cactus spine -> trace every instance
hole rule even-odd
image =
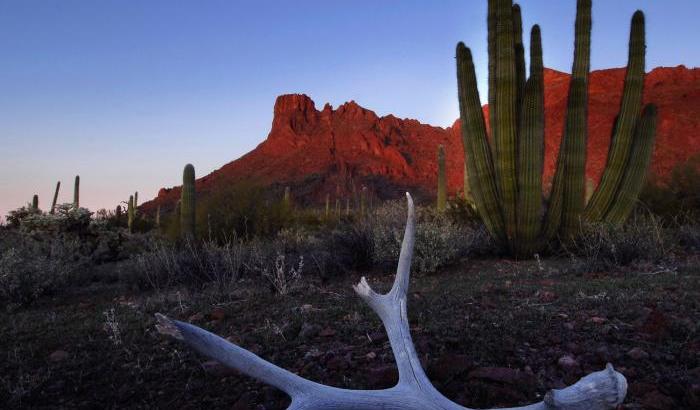
[[[512,0],[489,0],[488,12],[489,86],[489,119],[491,134],[489,138],[479,98],[471,52],[462,42],[457,45],[458,92],[466,166],[465,175],[476,207],[490,234],[517,255],[530,256],[541,249],[558,234],[568,238],[577,232],[582,219],[621,224],[630,213],[643,183],[653,147],[657,113],[654,106],[647,107],[640,119],[639,115],[644,75],[644,15],[638,10],[632,20],[628,68],[621,110],[615,129],[607,164],[600,184],[587,204],[585,167],[586,163],[588,84],[590,66],[591,0],[577,0],[573,72],[569,90],[565,129],[561,144],[546,216],[543,221],[542,187],[544,124],[544,93],[541,36],[539,26],[534,26],[531,33],[530,77],[525,82],[524,53],[522,46],[522,24],[520,6],[512,4]]]
[[[133,195],[132,194],[129,198],[127,210],[128,226],[128,231],[133,234],[134,226],[134,206],[135,200]]]
[[[73,205],[76,209],[80,207],[79,200],[79,195],[80,179],[79,175],[76,175],[74,183],[74,196]]]
[[[53,197],[52,204],[50,210],[50,214],[55,214],[55,210],[57,202],[59,192],[60,188],[60,181],[58,181],[56,185],[55,192]]]
[[[195,224],[195,208],[196,204],[195,195],[195,170],[193,165],[188,164],[184,167],[183,176],[183,184],[181,192],[180,217],[181,236],[184,238],[194,238],[196,225]]]
[[[437,195],[437,209],[440,213],[445,210],[447,202],[447,183],[446,170],[445,153],[445,149],[443,145],[439,145],[438,148],[437,158],[438,168]]]

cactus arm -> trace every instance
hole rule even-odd
[[[497,44],[496,41],[496,27],[498,2],[501,0],[488,0],[487,22],[488,30],[488,96],[489,118],[489,125],[487,137],[490,145],[491,155],[495,161],[495,151],[493,136],[494,138],[494,118],[493,111],[495,106],[496,94],[496,59],[491,57],[496,55]]]
[[[517,109],[516,105],[517,89],[517,83],[512,12],[512,0],[499,0],[499,6],[497,12],[496,37],[497,45],[496,56],[496,99],[494,108],[491,113],[494,117],[494,143],[496,150],[496,156],[495,167],[500,198],[501,199],[507,239],[510,246],[515,241],[517,184],[517,172],[516,167],[517,155]]]
[[[518,207],[517,253],[523,256],[529,256],[536,251],[535,245],[540,234],[541,226],[542,200],[542,175],[544,160],[544,86],[541,35],[539,26],[535,25],[532,29],[531,38],[530,77],[525,85],[523,111],[521,118],[521,135],[519,140]]]
[[[502,216],[496,183],[495,172],[487,135],[477,87],[476,78],[471,52],[461,41],[457,46],[457,58],[458,90],[462,136],[468,170],[469,184],[478,212],[492,237],[502,243],[505,239],[505,229]]]
[[[579,227],[585,201],[585,172],[588,125],[588,80],[590,68],[591,18],[591,0],[578,0],[575,30],[574,60],[569,93],[564,137],[567,141],[564,156],[563,207],[561,232],[567,237],[573,234]]]
[[[128,231],[133,234],[134,228],[134,206],[135,200],[133,195],[131,195],[128,202],[127,209],[127,215]]]
[[[598,221],[608,212],[615,198],[621,182],[623,180],[631,149],[634,130],[641,108],[645,73],[645,23],[644,14],[637,10],[632,19],[629,44],[629,55],[620,112],[616,125],[616,129],[612,139],[606,165],[601,180],[586,209],[585,216],[588,220]]]
[[[514,4],[512,8],[513,23],[514,43],[515,60],[517,81],[516,96],[516,106],[520,110],[517,112],[518,116],[522,114],[522,107],[526,82],[527,78],[526,73],[525,54],[523,42],[523,33],[521,9],[518,4]],[[515,124],[520,124],[519,120]]]
[[[609,210],[603,221],[617,225],[622,224],[628,217],[632,210],[643,187],[653,151],[657,119],[657,109],[655,105],[649,104],[644,109],[642,116],[638,122],[635,132],[635,136],[623,179]]]
[[[80,179],[79,175],[76,175],[74,183],[74,197],[73,204],[75,208],[79,208],[80,204],[79,203],[79,193]]]
[[[56,185],[55,192],[53,197],[52,204],[50,210],[50,214],[55,214],[55,210],[56,206],[61,183],[58,181]]]

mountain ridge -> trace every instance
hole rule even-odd
[[[382,199],[396,198],[409,189],[419,197],[428,197],[434,194],[437,168],[436,154],[439,143],[445,145],[447,153],[448,191],[453,194],[463,187],[463,152],[459,119],[446,128],[421,123],[414,119],[400,119],[391,114],[381,116],[351,100],[334,109],[328,102],[319,110],[313,100],[305,94],[286,94],[276,98],[271,129],[266,139],[250,152],[197,180],[197,193],[206,194],[220,186],[246,180],[278,189],[288,185],[301,203],[320,203],[328,193],[333,197],[344,198],[355,194],[363,186],[367,186],[372,196]],[[657,67],[646,74],[644,103],[654,102],[658,105],[660,117],[655,148],[650,172],[662,178],[668,175],[675,164],[683,161],[700,150],[700,68]],[[599,179],[606,161],[614,119],[619,110],[625,71],[624,67],[591,71],[589,90],[589,134],[586,176],[595,182]],[[549,182],[553,174],[563,127],[570,74],[545,68],[545,101],[546,123],[544,177]],[[141,205],[145,212],[154,211],[157,206],[172,207],[179,197],[179,187],[161,189],[156,198]],[[484,106],[484,112],[488,117],[488,106]]]

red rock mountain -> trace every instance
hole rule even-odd
[[[453,193],[462,188],[463,174],[463,154],[459,120],[446,129],[427,125],[411,119],[400,119],[390,115],[381,117],[351,101],[335,109],[327,104],[319,111],[309,96],[296,94],[279,96],[274,107],[274,117],[271,130],[266,140],[250,152],[197,181],[197,192],[203,194],[243,179],[280,190],[288,185],[299,202],[321,202],[327,193],[343,197],[364,186],[376,197],[383,199],[398,197],[407,189],[419,196],[432,196],[435,191],[437,166],[436,159],[437,145],[445,144],[447,152],[448,186]],[[700,150],[700,68],[689,69],[681,66],[673,68],[656,68],[646,76],[644,101],[658,104],[660,118],[651,172],[664,177],[677,164]],[[597,182],[605,164],[614,120],[619,110],[625,70],[620,68],[592,72],[590,76],[589,129],[587,176]],[[547,68],[545,73],[546,136],[545,145],[545,181],[552,178],[562,133],[570,75]],[[170,209],[179,197],[179,187],[161,190],[155,199],[142,205],[144,212],[153,211],[158,204]]]

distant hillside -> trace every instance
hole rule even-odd
[[[381,117],[351,101],[335,109],[327,104],[319,111],[308,95],[281,95],[275,102],[272,128],[266,140],[246,155],[197,180],[197,192],[205,194],[222,186],[244,180],[279,189],[288,185],[300,202],[321,202],[326,194],[343,197],[364,185],[379,199],[398,198],[404,190],[410,190],[419,197],[433,195],[436,183],[436,152],[438,144],[445,144],[447,151],[448,185],[451,192],[455,192],[462,187],[463,169],[463,152],[458,121],[446,129],[423,124],[415,120],[397,118],[392,115]],[[700,151],[700,69],[680,66],[673,68],[657,68],[646,75],[645,102],[654,102],[659,106],[660,119],[651,172],[665,177],[675,164]],[[590,78],[589,130],[587,176],[597,182],[605,165],[614,119],[619,110],[625,70],[618,68],[591,72]],[[552,178],[562,133],[570,75],[561,72],[545,69],[546,140],[545,181]],[[170,210],[179,197],[179,187],[162,189],[154,200],[144,203],[141,208],[148,213],[158,205]]]

